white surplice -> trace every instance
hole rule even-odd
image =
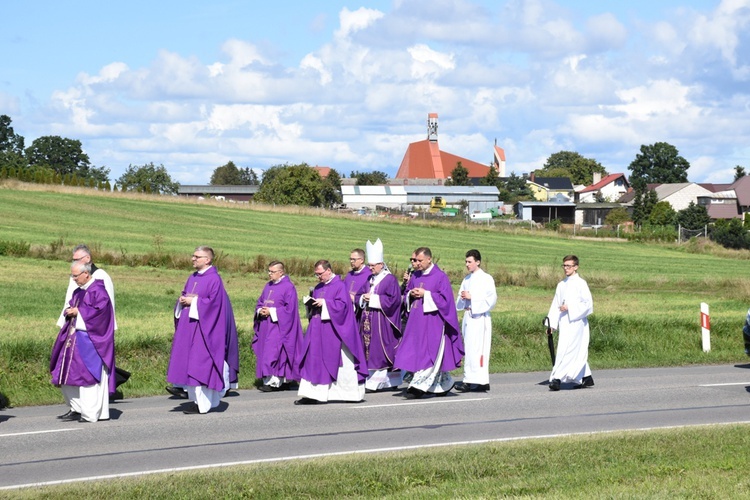
[[[489,359],[491,350],[492,330],[490,310],[495,306],[497,299],[497,293],[494,278],[479,267],[475,272],[467,275],[461,283],[456,304],[457,310],[464,311],[462,326],[465,353],[464,360],[464,372],[463,383],[468,384],[477,384],[482,385],[489,384]],[[472,299],[466,300],[461,298],[461,291],[469,291]]]
[[[559,331],[556,361],[552,371],[549,380],[558,379],[562,382],[570,382],[581,385],[583,377],[591,375],[591,371],[588,363],[588,348],[590,336],[589,326],[587,317],[593,313],[593,300],[587,284],[577,273],[566,278],[557,285],[556,292],[548,313],[551,328]],[[568,310],[562,313],[559,309],[563,304],[567,305]]]

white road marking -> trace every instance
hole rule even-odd
[[[554,438],[630,432],[637,432],[686,428],[711,427],[729,425],[741,425],[750,424],[750,421],[733,422],[675,426],[653,427],[630,429],[619,429],[603,431],[552,434],[533,436],[527,436],[441,443],[361,450],[335,452],[262,459],[181,467],[126,473],[95,476],[44,482],[23,484],[0,487],[0,491],[6,490],[67,484],[78,482],[114,479],[156,474],[170,473],[226,467],[309,459],[338,456],[390,452],[442,447],[518,441],[524,440]]]
[[[700,387],[711,387],[728,386],[745,385],[750,386],[750,382],[737,382],[735,383],[730,383],[710,384],[704,384],[698,386]]]
[[[4,434],[0,434],[0,438],[4,437],[19,436],[50,433],[60,432],[77,431],[84,430],[81,428],[70,428],[66,429],[58,429],[52,430],[34,431],[24,432]]]
[[[414,401],[385,404],[375,405],[354,405],[349,408],[354,409],[379,408],[396,406],[417,405],[434,404],[455,403],[471,401],[481,401],[491,399],[486,397],[484,398],[474,398],[466,399],[468,398],[454,399],[428,400],[418,400]]]

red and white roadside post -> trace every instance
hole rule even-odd
[[[703,352],[709,352],[711,347],[710,346],[710,326],[709,305],[706,303],[701,303],[700,307],[701,309],[700,317],[702,337],[702,344]]]

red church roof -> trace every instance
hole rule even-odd
[[[457,163],[461,162],[462,166],[468,170],[468,177],[473,178],[485,177],[488,173],[490,167],[468,159],[439,150],[437,141],[424,140],[409,144],[395,178],[427,179],[431,178],[442,179],[450,177],[451,173],[456,167]]]

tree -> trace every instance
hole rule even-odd
[[[156,166],[153,162],[140,166],[135,166],[131,164],[126,171],[116,182],[120,187],[121,191],[127,191],[146,192],[166,194],[177,194],[179,187],[179,183],[174,182],[163,165]]]
[[[459,160],[450,175],[450,179],[444,184],[451,186],[470,186],[471,182],[468,175],[468,171]]]
[[[22,170],[29,166],[24,154],[24,137],[16,134],[11,124],[11,118],[6,115],[0,115],[0,167],[4,167],[8,170],[12,168],[17,171]]]
[[[368,185],[382,185],[387,184],[388,180],[388,175],[381,171],[363,172],[355,171],[350,172],[350,178],[357,178],[357,185],[361,186]]]
[[[630,220],[630,217],[627,211],[624,207],[616,207],[608,212],[605,218],[605,224],[612,226],[616,226]]]
[[[533,199],[533,195],[527,184],[527,178],[526,174],[519,176],[514,173],[516,172],[511,172],[510,176],[504,181],[500,180],[498,183],[499,195],[499,199],[509,204],[515,203],[516,201]]]
[[[26,157],[30,166],[43,166],[51,168],[62,175],[69,174],[75,174],[80,178],[93,178],[97,181],[107,181],[110,170],[105,167],[95,167],[91,165],[87,154],[82,151],[81,141],[69,139],[58,136],[44,136],[34,140],[30,146],[25,150]]]
[[[724,247],[736,249],[750,248],[750,236],[744,227],[741,219],[734,218],[730,220],[718,220],[716,223],[711,235],[711,239]]]
[[[260,183],[257,175],[254,170],[250,169],[249,167],[244,167],[246,168],[240,169],[240,173],[241,185],[259,185]]]
[[[686,208],[677,212],[676,221],[683,229],[694,230],[703,229],[710,222],[710,218],[706,209],[703,205],[697,205],[693,202],[690,202],[689,206]]]
[[[544,166],[534,172],[535,176],[544,177],[568,177],[573,184],[589,185],[593,183],[593,173],[600,173],[603,177],[608,174],[607,170],[596,160],[584,157],[577,152],[565,151],[561,151],[551,155],[547,160]]]
[[[636,183],[632,217],[633,223],[639,226],[648,221],[654,207],[658,202],[658,196],[654,190],[648,190],[645,182],[640,181]]]
[[[22,156],[24,152],[24,137],[16,134],[11,124],[12,121],[10,117],[6,115],[0,115],[0,152],[5,153],[14,153]]]
[[[652,225],[659,226],[674,226],[676,216],[676,212],[672,207],[670,203],[666,201],[660,201],[654,205],[648,218],[648,222]]]
[[[737,165],[735,168],[734,182],[745,176],[746,174],[744,167]]]
[[[480,180],[480,184],[486,186],[498,186],[499,178],[497,170],[492,166],[490,166],[489,170],[486,176]]]
[[[210,181],[210,185],[241,185],[242,181],[241,172],[231,160],[228,163],[215,169],[212,174]]]
[[[341,175],[334,169],[330,169],[328,176],[324,179],[323,198],[324,206],[329,208],[342,202],[341,185]]]
[[[307,163],[296,165],[280,165],[274,166],[265,171],[259,190],[255,197],[258,201],[286,205],[296,205],[321,207],[326,205],[327,201],[324,195],[326,182],[315,169],[311,168]]]
[[[647,183],[678,183],[687,182],[687,171],[690,166],[689,162],[681,156],[675,147],[665,142],[658,142],[650,146],[642,145],[639,153],[628,168],[631,172],[630,181],[633,185],[638,179]]]

